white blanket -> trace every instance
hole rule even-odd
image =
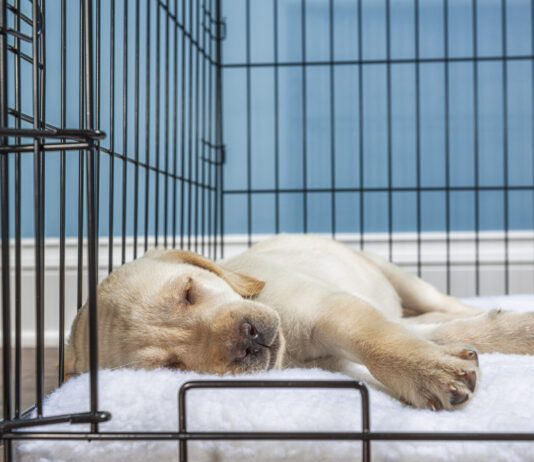
[[[463,409],[452,412],[435,412],[413,409],[398,402],[379,390],[363,367],[354,365],[346,371],[349,377],[364,380],[370,384],[371,428],[376,431],[473,431],[534,432],[534,356],[489,354],[480,356],[482,375],[472,401]],[[188,430],[207,431],[357,431],[361,429],[360,397],[357,391],[347,390],[202,390],[192,391],[188,398]],[[186,381],[219,378],[212,376],[163,370],[151,371],[117,370],[100,373],[100,409],[112,412],[112,420],[100,426],[103,431],[177,431],[177,395],[179,387]],[[189,442],[189,460],[195,462],[214,461],[336,461],[359,460],[361,452],[360,442]],[[68,461],[122,461],[177,461],[177,442],[86,442],[30,441],[17,443],[16,450],[21,461],[57,462]],[[534,443],[408,442],[372,442],[372,461],[380,461],[534,461]],[[88,410],[88,375],[83,375],[71,380],[47,398],[45,404],[45,415],[61,414]],[[251,379],[348,379],[347,375],[330,373],[319,370],[291,369],[237,377]],[[498,307],[517,310],[534,310],[534,296],[512,296],[469,300],[473,304],[482,307]],[[39,431],[88,430],[86,425],[55,425]]]

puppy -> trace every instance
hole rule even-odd
[[[254,246],[241,255],[216,263],[193,253],[176,250],[152,250],[141,258],[114,271],[98,286],[99,363],[101,367],[170,368],[220,374],[234,374],[286,367],[323,367],[336,371],[343,360],[361,363],[397,398],[418,408],[454,409],[465,404],[475,391],[478,374],[477,351],[534,354],[534,313],[481,312],[439,292],[427,283],[374,255],[353,250],[329,239],[307,235],[280,235]],[[85,305],[74,320],[66,354],[66,372],[70,375],[88,371],[88,310]]]

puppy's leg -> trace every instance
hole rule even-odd
[[[477,314],[481,311],[465,304],[454,298],[442,293],[432,286],[417,276],[407,272],[383,259],[375,255],[367,253],[361,253],[361,255],[374,265],[379,268],[393,286],[400,298],[405,316],[412,316],[432,312],[439,312],[457,314]]]
[[[425,325],[414,325],[411,321],[418,318],[409,318],[403,321],[412,331],[423,335],[430,340],[442,345],[461,343],[471,345],[481,352],[497,352],[513,354],[534,354],[534,313],[518,313],[499,310],[494,310],[474,316],[462,317],[444,323]]]
[[[448,313],[437,311],[417,315],[405,317],[404,316],[403,321],[410,324],[431,324],[442,323],[465,318],[469,318],[478,316],[478,313],[471,314],[457,313]]]
[[[377,266],[388,279],[400,296],[404,312],[413,315],[403,320],[414,331],[437,343],[444,345],[451,344],[470,344],[481,352],[498,352],[514,354],[534,354],[534,313],[518,313],[495,310],[488,312],[482,312],[440,292],[432,286],[421,279],[376,256],[369,254],[362,255]],[[428,323],[437,324],[431,327]],[[420,327],[413,326],[420,323]]]
[[[360,299],[347,294],[337,293],[329,296],[323,304],[323,308],[317,317],[312,336],[329,354],[361,363],[398,398],[419,408],[443,409],[452,409],[466,402],[474,392],[478,371],[476,353],[470,349],[438,345],[411,332],[403,325],[385,318],[379,311]]]

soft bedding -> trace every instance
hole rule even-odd
[[[464,432],[485,431],[508,432],[534,432],[534,356],[486,354],[480,356],[481,376],[474,398],[465,408],[451,412],[435,412],[408,407],[385,394],[364,368],[357,365],[349,365],[344,374],[328,372],[316,369],[292,369],[237,377],[251,379],[294,379],[339,380],[353,378],[365,381],[370,387],[371,429],[377,431],[445,431]],[[206,431],[356,431],[361,429],[359,392],[348,390],[257,390],[197,390],[188,395],[188,430]],[[177,393],[182,383],[192,380],[217,379],[221,377],[165,370],[115,370],[101,372],[99,381],[100,409],[112,412],[112,420],[101,425],[101,431],[177,431]],[[349,461],[360,460],[360,442],[189,442],[189,460],[194,462],[245,461]],[[161,462],[177,460],[177,442],[102,442],[24,441],[15,446],[20,461],[44,462],[89,461],[156,461]],[[372,461],[504,461],[508,462],[534,461],[534,443],[482,442],[372,442]],[[89,377],[85,374],[69,381],[47,398],[45,404],[45,415],[61,414],[88,410]],[[469,303],[482,308],[500,307],[520,311],[534,310],[534,295],[469,299]],[[35,430],[67,430],[78,431],[89,430],[85,425],[55,425]]]

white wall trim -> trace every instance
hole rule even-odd
[[[484,264],[503,264],[506,257],[505,233],[501,231],[485,231],[478,233],[479,251],[479,263]],[[534,260],[534,231],[511,231],[507,233],[508,245],[508,260],[510,264],[532,264]],[[449,236],[449,259],[452,264],[465,264],[474,263],[476,256],[476,245],[477,235],[473,232],[451,232]],[[442,232],[425,232],[420,234],[419,241],[421,245],[421,260],[423,264],[445,264],[447,257],[447,234]],[[417,233],[394,233],[391,240],[393,249],[392,260],[401,265],[413,265],[417,263],[417,248],[418,238]],[[388,257],[389,249],[389,235],[385,233],[369,233],[364,235],[364,249]],[[58,238],[45,239],[45,270],[59,270],[60,258],[60,243]],[[244,234],[224,236],[225,258],[246,250],[249,237]],[[35,270],[35,241],[31,239],[21,239],[21,270]],[[77,269],[78,239],[69,237],[65,242],[65,269]],[[99,243],[99,269],[107,269],[109,242],[107,238],[100,238]],[[360,235],[356,233],[337,233],[335,239],[352,247],[359,248],[360,242]],[[116,237],[113,244],[113,256],[115,265],[120,264],[121,252],[121,239]],[[134,238],[128,237],[126,241],[126,253],[128,262],[133,259]],[[253,244],[272,236],[267,234],[254,234],[251,239]],[[11,269],[14,270],[15,263],[14,254],[15,244],[13,239],[10,243]],[[144,242],[141,237],[138,241],[138,256],[144,253]],[[86,261],[87,241],[84,240],[83,257]],[[154,247],[154,237],[148,239],[149,248]],[[158,240],[161,247],[163,242],[162,235]],[[170,243],[173,237],[168,237]]]
[[[473,232],[453,232],[449,234],[449,259],[452,265],[469,264],[474,264],[476,260],[476,244],[477,238],[479,245],[478,262],[483,265],[492,264],[496,265],[503,264],[506,258],[505,233],[500,231],[478,232],[478,236]],[[447,234],[442,232],[423,232],[419,236],[421,262],[426,265],[444,265],[447,260]],[[508,260],[510,264],[534,264],[534,232],[526,231],[512,231],[507,233],[508,245]],[[403,266],[417,265],[418,250],[418,233],[393,233],[392,238],[392,261]],[[389,259],[389,235],[385,233],[370,233],[364,235],[363,245],[365,250],[376,253]],[[230,256],[245,250],[247,246],[247,237],[243,235],[231,235],[225,237],[225,255]],[[336,240],[358,249],[360,245],[360,235],[355,233],[337,233]],[[271,236],[269,235],[252,235],[252,242],[255,243]]]
[[[508,250],[506,254],[505,233],[500,231],[489,231],[476,234],[471,232],[453,232],[448,235],[452,293],[458,296],[473,296],[475,291],[476,242],[478,238],[480,281],[480,289],[483,296],[504,293],[504,265],[507,258],[510,271],[510,293],[534,293],[534,231],[512,231],[507,234]],[[57,345],[59,337],[58,329],[59,271],[59,239],[52,238],[45,241],[45,341],[48,346]],[[21,244],[22,311],[22,330],[21,341],[24,346],[34,345],[35,244],[33,239],[22,239]],[[440,232],[429,232],[420,234],[420,254],[424,278],[441,289],[445,290],[447,253],[447,234]],[[78,240],[70,237],[65,244],[65,276],[67,315],[68,328],[76,312],[76,287]],[[418,238],[416,233],[395,233],[392,237],[392,260],[410,271],[416,271]],[[389,237],[387,233],[373,233],[364,235],[364,249],[389,258]],[[245,250],[248,242],[248,235],[227,235],[224,239],[225,256],[229,257]],[[108,238],[101,238],[99,248],[99,275],[101,279],[107,274],[108,260]],[[360,234],[339,233],[335,237],[341,242],[359,249]],[[121,238],[115,238],[113,248],[115,266],[121,262]],[[10,242],[12,296],[14,296],[14,241]],[[126,239],[126,253],[128,262],[133,258],[133,238]],[[84,291],[86,282],[87,266],[87,250],[85,241],[83,253]],[[138,256],[144,253],[144,239],[138,239]],[[270,235],[253,235],[252,242],[257,243]],[[148,240],[151,248],[155,242],[153,237]],[[161,236],[159,242],[164,242]]]

